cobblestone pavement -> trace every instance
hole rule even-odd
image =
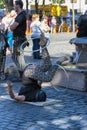
[[[5,99],[1,99],[0,97],[0,130],[87,130],[87,93],[85,92],[80,92],[73,90],[69,90],[71,89],[57,87],[53,86],[49,83],[45,84],[46,83],[43,83],[42,88],[46,91],[47,95],[47,97],[56,99],[60,100],[60,102],[53,105],[51,105],[43,107],[39,107],[31,105],[25,103],[15,102],[17,101],[12,101]],[[59,55],[69,54],[73,54],[72,53],[74,50],[75,49],[73,45],[68,44],[68,41],[64,42],[63,40],[58,41],[54,38],[55,39],[55,43],[53,42],[48,46],[49,52],[54,63],[55,61]],[[7,87],[6,83],[5,82],[1,82],[3,83],[0,83],[0,95],[4,95],[8,94]],[[15,92],[18,92],[19,88],[20,88],[21,84],[20,82],[15,82],[13,88]],[[39,63],[42,61],[36,60],[36,61],[32,59],[31,53],[27,54],[26,52],[26,57],[30,56],[29,57],[29,61],[28,59],[27,62],[32,61],[30,62],[35,62]],[[10,58],[8,54],[7,62],[5,63],[9,63]],[[59,37],[67,37],[63,34],[60,35],[63,35]],[[74,36],[70,34],[72,37],[73,37]],[[67,36],[70,38],[72,38],[71,37]]]

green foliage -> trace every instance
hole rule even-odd
[[[62,0],[50,0],[53,4],[56,3],[61,4],[62,2]]]
[[[4,5],[3,0],[0,0],[0,9],[3,9],[4,7]]]
[[[13,8],[13,0],[1,0],[0,1],[4,1],[3,2],[7,11],[10,12]]]

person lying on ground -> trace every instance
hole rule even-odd
[[[57,70],[59,66],[62,62],[66,60],[65,57],[57,61],[56,64],[52,65],[49,53],[47,49],[46,44],[47,43],[43,33],[41,35],[40,45],[42,48],[42,53],[43,63],[41,64],[29,64],[25,67],[22,78],[23,88],[22,86],[19,92],[17,97],[16,95],[15,97],[15,95],[12,89],[12,85],[10,81],[9,80],[7,81],[8,89],[11,99],[12,98],[18,101],[46,101],[46,94],[41,88],[41,83],[46,82],[50,82],[55,74],[55,73]]]
[[[13,86],[11,81],[8,80],[7,83],[8,87],[8,91],[11,98],[16,100],[17,101],[22,101],[20,102],[28,101],[33,102],[31,101],[35,102],[40,101],[38,102],[45,101],[46,101],[46,94],[42,89],[41,91],[41,86],[38,84],[36,80],[30,79],[29,78],[28,83],[27,85],[22,85],[22,86],[19,91],[17,96],[16,93],[15,95],[13,89],[12,91],[12,86]]]

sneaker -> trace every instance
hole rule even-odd
[[[22,78],[23,74],[23,73],[24,72],[19,70],[20,78]]]
[[[38,57],[34,57],[34,59],[42,59],[42,57],[40,56]]]

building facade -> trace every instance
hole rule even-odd
[[[75,13],[84,13],[87,9],[87,0],[66,0],[62,0],[62,5],[67,5],[68,7],[68,12],[72,12],[72,8],[74,8],[71,6],[74,6]],[[35,4],[35,0],[28,0],[28,7],[30,10],[30,4]],[[45,4],[53,4],[52,1],[54,0],[45,0]],[[37,1],[40,6],[43,2],[43,0],[37,0]],[[26,0],[22,0],[24,4],[24,8],[26,8]],[[71,2],[73,1],[74,3]],[[15,1],[16,0],[14,0],[14,1]]]
[[[63,5],[67,5],[68,7],[68,12],[71,12],[72,10],[73,7],[75,11],[77,13],[84,13],[87,9],[87,0],[63,0]],[[72,4],[72,2],[73,2],[73,3]]]

